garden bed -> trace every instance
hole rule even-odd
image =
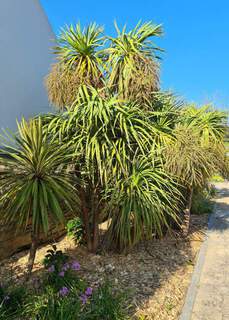
[[[110,254],[102,253],[98,255],[89,254],[81,247],[76,248],[73,241],[66,237],[60,240],[57,245],[59,249],[66,252],[75,259],[79,261],[81,265],[80,275],[92,286],[96,286],[106,278],[114,283],[117,288],[128,290],[128,299],[127,304],[130,308],[131,319],[154,319],[167,320],[178,319],[180,314],[185,296],[191,277],[198,252],[204,237],[204,233],[207,223],[207,215],[192,215],[191,228],[189,237],[185,239],[169,236],[161,240],[154,240],[141,243],[125,255],[121,254]],[[6,280],[6,277],[14,278],[17,282],[23,282],[25,269],[27,258],[27,250],[13,256],[9,259],[2,261],[0,265],[0,278]],[[33,278],[43,272],[42,261],[49,246],[44,246],[38,250],[34,268]]]

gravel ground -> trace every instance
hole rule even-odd
[[[207,224],[207,215],[195,216],[193,214],[191,224],[190,235],[185,239],[169,236],[161,240],[154,240],[141,243],[125,255],[121,254],[107,254],[95,255],[89,254],[82,248],[76,248],[73,241],[65,237],[58,242],[58,249],[65,251],[80,262],[81,266],[80,274],[91,284],[95,286],[106,278],[113,281],[117,288],[127,289],[129,297],[127,304],[130,308],[131,319],[152,320],[178,320],[183,304],[186,292],[189,285],[195,262],[204,234]],[[2,261],[0,265],[0,279],[4,279],[12,277],[17,281],[22,282],[28,255],[28,251],[23,251],[13,256],[9,259]],[[36,258],[33,275],[34,276],[43,271],[41,261],[49,247],[48,245],[39,249]]]

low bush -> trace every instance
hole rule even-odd
[[[213,209],[213,207],[212,196],[213,198],[215,194],[215,190],[214,187],[210,186],[208,187],[203,188],[205,189],[198,189],[194,191],[192,203],[191,212],[194,214],[203,214],[212,213]]]
[[[72,238],[73,238],[76,244],[85,244],[85,232],[83,224],[81,219],[79,218],[81,217],[76,217],[76,218],[69,220],[67,224],[67,235]]]
[[[56,246],[53,246],[53,249],[49,250],[48,251],[43,262],[46,272],[44,278],[44,286],[51,286],[55,291],[59,291],[62,288],[67,286],[71,284],[72,285],[76,286],[80,289],[82,289],[86,286],[81,279],[78,278],[77,271],[81,268],[78,262],[72,260],[65,254],[61,251],[57,250]]]

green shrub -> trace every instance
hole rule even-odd
[[[201,214],[212,213],[213,209],[213,203],[211,200],[214,195],[215,195],[215,191],[214,187],[210,186],[212,187],[207,187],[201,190],[199,188],[194,191],[192,203],[191,212],[194,214]]]
[[[85,233],[83,224],[81,219],[79,218],[81,217],[76,217],[76,218],[69,220],[67,224],[67,235],[70,237],[74,239],[75,243],[79,244],[83,244],[85,243],[84,238]]]
[[[57,249],[56,245],[52,245],[52,249],[48,250],[43,261],[43,264],[46,269],[47,269],[53,265],[55,266],[55,268],[59,270],[63,264],[67,262],[69,258],[69,257],[60,250],[57,250]]]
[[[46,272],[43,285],[52,287],[56,291],[60,290],[61,288],[69,285],[69,284],[77,286],[81,289],[85,287],[84,283],[78,276],[76,272],[80,269],[80,264],[76,261],[71,261],[70,257],[62,252],[61,250],[57,250],[56,246],[53,246],[54,249],[48,250],[43,263],[47,272]]]

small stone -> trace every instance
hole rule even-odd
[[[105,266],[105,270],[108,272],[112,272],[116,269],[115,268],[112,264],[109,264]]]
[[[105,272],[105,268],[103,267],[99,267],[98,269],[97,267],[97,271],[101,273]]]
[[[92,255],[91,257],[91,261],[94,263],[98,263],[101,259],[101,256],[99,255]]]

